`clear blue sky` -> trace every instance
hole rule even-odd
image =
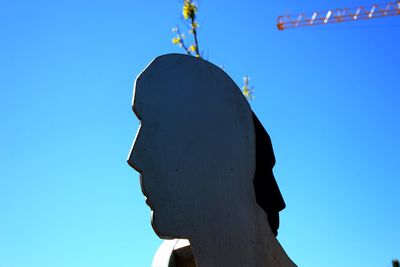
[[[138,123],[131,110],[132,89],[135,77],[157,55],[181,51],[171,43],[171,28],[180,21],[181,5],[179,1],[75,1],[36,1],[15,0],[0,2],[0,185],[0,267],[133,267],[150,266],[153,255],[160,242],[151,229],[149,210],[140,191],[138,175],[125,163]],[[306,1],[284,0],[274,3],[260,0],[238,1],[213,1],[201,0],[199,12],[199,43],[209,60],[218,65],[224,65],[227,72],[240,86],[245,73],[252,77],[256,98],[251,105],[271,135],[277,160],[275,174],[287,204],[282,216],[279,239],[291,257],[299,266],[316,267],[389,267],[391,259],[400,257],[400,127],[399,123],[400,107],[399,63],[400,59],[400,17],[279,32],[275,26],[277,16],[281,14],[374,3],[370,0],[356,1]]]

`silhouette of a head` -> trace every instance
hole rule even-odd
[[[235,83],[218,67],[206,61],[183,55],[171,54],[156,58],[139,76],[135,83],[133,109],[141,123],[127,162],[141,174],[141,184],[143,193],[147,198],[147,202],[153,211],[152,224],[155,231],[161,238],[190,238],[191,236],[204,234],[216,224],[227,223],[227,220],[247,220],[239,215],[245,211],[247,203],[257,201],[269,215],[276,214],[285,206],[272,173],[272,168],[275,162],[269,136],[251,110],[248,103]]]

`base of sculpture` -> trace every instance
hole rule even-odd
[[[152,267],[196,267],[196,263],[192,249],[188,240],[184,239],[175,239],[171,240],[165,240],[161,245],[157,251],[155,255],[153,260]]]
[[[184,239],[174,239],[172,240],[166,240],[161,244],[154,257],[151,267],[197,267],[195,258],[193,253],[192,248],[188,240]],[[289,258],[286,263],[282,263],[277,265],[272,265],[275,267],[297,267]],[[287,257],[285,253],[284,253],[283,257]]]
[[[196,267],[196,264],[194,256],[190,245],[183,247],[174,250],[172,254],[170,259],[169,266],[167,267]]]

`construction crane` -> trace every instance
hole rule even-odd
[[[283,30],[293,28],[308,26],[313,26],[327,24],[346,22],[358,20],[365,20],[369,19],[400,15],[400,1],[395,1],[397,2],[392,2],[380,4],[376,4],[369,6],[361,6],[353,8],[341,8],[333,9],[326,11],[316,12],[308,14],[302,13],[295,16],[288,15],[284,16],[279,16],[277,26],[279,30]]]

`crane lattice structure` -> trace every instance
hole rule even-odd
[[[311,14],[300,13],[296,16],[287,15],[285,16],[279,16],[277,26],[279,30],[284,30],[284,29],[319,25],[336,23],[377,18],[400,15],[400,1],[395,1],[397,2],[392,2],[380,4],[375,4],[371,6],[361,6],[353,8],[342,8],[332,9],[327,11],[315,12]]]

